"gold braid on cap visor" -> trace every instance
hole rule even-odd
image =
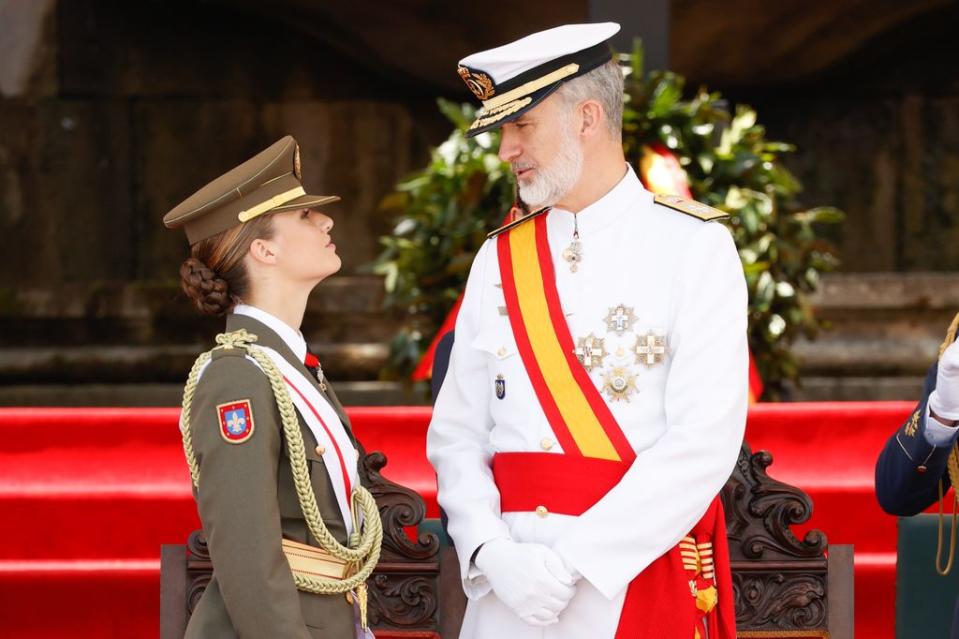
[[[242,211],[238,214],[238,220],[242,223],[269,211],[270,210],[307,194],[303,187],[297,187],[274,196],[268,200],[246,210]]]
[[[575,74],[579,69],[579,65],[575,63],[571,63],[535,80],[532,80],[518,87],[483,102],[483,109],[488,112],[515,99],[526,96],[557,81]]]
[[[470,125],[470,130],[485,126],[489,124],[494,123],[523,108],[531,102],[532,98],[527,97],[517,100],[510,104],[489,111],[485,111]]]

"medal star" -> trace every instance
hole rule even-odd
[[[663,362],[668,351],[665,337],[656,334],[651,330],[644,335],[639,335],[635,344],[634,349],[637,364],[643,364],[650,368],[655,365]]]
[[[615,332],[618,336],[632,329],[633,324],[637,321],[633,308],[620,304],[614,308],[610,308],[608,314],[604,320],[607,326],[607,330]]]
[[[624,401],[628,402],[630,397],[633,393],[638,392],[638,388],[636,384],[636,375],[632,374],[628,369],[621,367],[615,367],[604,374],[604,382],[603,391],[607,393],[611,401]]]
[[[579,361],[589,373],[594,368],[602,365],[603,360],[607,354],[605,350],[604,339],[598,338],[592,333],[587,336],[578,339],[574,353]]]

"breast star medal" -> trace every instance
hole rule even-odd
[[[651,330],[645,334],[637,336],[637,340],[634,347],[634,351],[636,355],[636,363],[645,365],[650,368],[663,362],[668,350],[665,337],[657,335]]]
[[[592,333],[587,336],[578,339],[574,353],[579,361],[589,373],[593,368],[601,366],[603,361],[607,354],[605,350],[604,340],[597,337]]]
[[[627,369],[622,367],[615,367],[604,374],[604,382],[603,391],[607,393],[611,401],[629,401],[630,396],[638,391],[636,384],[636,376]]]
[[[622,304],[610,309],[605,319],[605,321],[608,331],[612,331],[621,336],[627,331],[631,330],[632,326],[637,320],[633,309]]]

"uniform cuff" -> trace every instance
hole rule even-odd
[[[581,578],[586,580],[606,598],[611,601],[626,588],[635,575],[631,576],[624,571],[621,565],[616,567],[606,566],[601,566],[599,562],[589,559],[590,552],[580,547],[581,552],[577,552],[577,543],[561,539],[553,548],[567,566],[578,573]]]
[[[927,405],[923,414],[924,426],[923,433],[926,440],[929,444],[938,448],[945,447],[951,447],[956,441],[959,436],[959,427],[950,427],[940,423],[937,419],[931,417],[929,405]]]

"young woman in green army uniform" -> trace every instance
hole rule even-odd
[[[383,530],[373,498],[360,484],[358,464],[363,449],[353,437],[350,422],[299,331],[309,294],[320,281],[337,272],[342,264],[329,235],[334,222],[315,208],[339,199],[333,196],[311,196],[302,188],[298,147],[292,137],[287,137],[198,191],[164,217],[166,227],[185,229],[192,253],[180,269],[182,288],[202,314],[226,315],[226,332],[216,337],[217,347],[199,357],[190,374],[184,392],[181,430],[198,508],[213,565],[213,577],[193,612],[186,637],[319,637],[341,639],[367,636],[365,581],[378,560]]]

